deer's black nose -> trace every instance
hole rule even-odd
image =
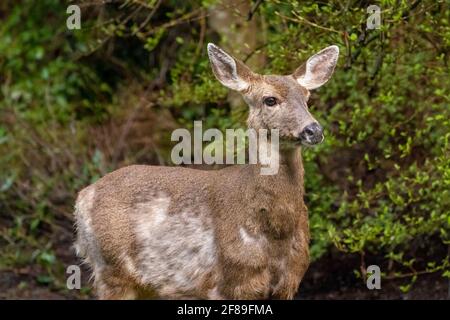
[[[323,129],[318,123],[314,122],[314,123],[307,125],[303,130],[300,135],[300,139],[305,142],[309,144],[316,144],[322,142],[323,138]]]

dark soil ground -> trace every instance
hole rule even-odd
[[[348,255],[341,259],[333,257],[329,254],[310,265],[300,288],[297,298],[302,299],[319,300],[323,299],[330,300],[336,299],[355,300],[365,300],[369,299],[380,300],[435,300],[450,299],[450,282],[438,273],[421,275],[413,285],[408,293],[403,293],[400,289],[400,285],[405,285],[410,283],[411,278],[399,279],[381,279],[381,289],[368,290],[365,281],[356,278],[354,270],[359,268],[359,257],[355,256],[353,257]]]

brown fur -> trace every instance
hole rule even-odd
[[[303,201],[304,189],[303,185],[304,173],[299,144],[293,141],[306,124],[314,120],[307,110],[306,103],[309,92],[298,84],[294,76],[261,76],[253,74],[243,63],[237,62],[236,66],[240,79],[225,79],[227,84],[240,81],[239,86],[249,82],[243,94],[250,107],[248,123],[251,128],[279,128],[283,143],[280,152],[280,167],[276,175],[260,175],[260,165],[237,165],[214,171],[203,171],[179,167],[131,166],[112,172],[80,192],[76,205],[77,245],[78,252],[93,269],[94,285],[101,299],[142,298],[263,299],[292,299],[309,264],[309,233],[307,209]],[[220,80],[235,70],[226,53],[220,51],[220,64],[213,69]],[[277,109],[267,109],[261,104],[265,95],[276,96],[280,103]]]
[[[299,151],[286,150],[284,154],[286,158],[280,166],[279,174],[272,176],[261,176],[257,165],[235,166],[216,171],[205,171],[183,168],[140,166],[132,166],[121,169],[105,176],[90,188],[95,187],[96,192],[91,213],[93,228],[108,270],[96,286],[102,298],[123,297],[131,289],[140,288],[139,280],[126,272],[122,264],[121,255],[126,251],[133,259],[137,259],[138,249],[134,233],[129,229],[131,224],[128,210],[136,203],[148,201],[159,191],[168,191],[174,200],[173,206],[169,208],[169,214],[176,214],[181,211],[186,203],[204,202],[211,209],[220,267],[214,275],[206,275],[204,288],[211,289],[218,284],[221,296],[228,298],[246,298],[251,299],[268,298],[270,293],[273,297],[284,299],[292,298],[308,265],[308,243],[309,237],[307,211],[302,199],[303,189],[303,169],[301,165]],[[239,226],[244,226],[254,235],[262,234],[268,239],[267,247],[262,250],[250,250],[242,246],[242,242],[239,238]],[[282,267],[278,263],[286,258],[286,266]]]

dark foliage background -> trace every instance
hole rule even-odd
[[[66,265],[78,263],[72,250],[72,208],[77,191],[111,170],[133,163],[170,165],[170,133],[174,128],[192,125],[192,121],[202,119],[208,127],[228,128],[245,126],[246,108],[242,101],[219,84],[211,73],[205,50],[207,41],[216,42],[261,73],[288,74],[315,52],[331,44],[340,46],[341,56],[334,77],[327,85],[314,92],[310,100],[311,110],[326,129],[326,138],[322,146],[303,150],[306,174],[306,199],[310,212],[313,262],[300,292],[301,298],[447,298],[449,276],[450,228],[449,74],[450,14],[448,1],[281,1],[146,0],[113,1],[5,0],[0,4],[0,298],[84,298],[92,296],[86,278],[79,292],[65,289]],[[383,272],[382,291],[368,292],[364,283],[366,266],[377,263]],[[376,3],[381,9],[382,24],[380,29],[366,31],[367,7]],[[78,4],[82,10],[81,30],[67,30],[68,4]]]

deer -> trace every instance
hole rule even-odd
[[[210,42],[207,51],[213,73],[221,84],[240,93],[249,107],[248,128],[259,129],[275,129],[279,131],[280,146],[278,150],[279,170],[274,175],[260,175],[259,164],[241,164],[213,170],[206,170],[177,166],[131,165],[109,173],[79,192],[75,206],[76,252],[91,269],[94,288],[99,299],[293,299],[309,265],[309,232],[308,211],[304,201],[304,170],[301,153],[303,147],[320,144],[324,138],[323,129],[310,112],[307,105],[310,92],[326,83],[333,73],[339,56],[339,48],[335,45],[327,47],[312,56],[290,75],[262,75],[254,72],[242,62]]]

